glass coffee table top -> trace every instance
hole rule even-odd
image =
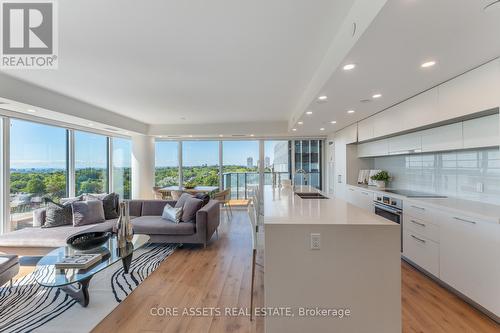
[[[103,245],[96,248],[84,251],[75,250],[67,246],[61,247],[52,251],[46,255],[38,262],[35,272],[35,279],[41,285],[48,287],[61,287],[80,282],[89,280],[92,276],[122,259],[124,265],[125,273],[127,273],[132,259],[133,252],[147,244],[150,238],[148,235],[134,235],[132,241],[128,242],[128,246],[120,252],[118,249],[118,241],[115,234]],[[101,253],[103,254],[101,261],[86,269],[60,269],[55,267],[55,264],[66,256],[75,254],[78,253],[94,254]]]

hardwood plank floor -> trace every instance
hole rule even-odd
[[[252,323],[247,316],[230,317],[226,316],[153,316],[150,312],[151,308],[218,307],[248,307],[250,302],[251,251],[250,226],[245,212],[235,210],[233,218],[230,222],[225,220],[227,214],[220,214],[223,218],[219,231],[220,239],[213,239],[206,249],[194,246],[186,246],[176,251],[123,302],[94,329],[93,333],[124,332],[161,332],[170,333],[174,332],[205,333],[234,332],[257,333],[265,332],[263,318],[256,318]],[[500,333],[500,326],[427,277],[405,262],[402,262],[402,313],[404,333]],[[255,291],[255,306],[263,306],[263,292],[264,288],[263,275],[263,252],[258,251]],[[21,274],[26,274],[29,270],[23,269]]]

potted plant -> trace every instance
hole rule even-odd
[[[196,183],[192,180],[188,180],[190,181],[186,181],[184,185],[185,188],[188,189],[192,189],[196,187]]]
[[[380,172],[372,176],[371,179],[376,182],[376,186],[380,188],[385,188],[387,182],[390,181],[391,178],[388,172],[386,171],[380,171]]]

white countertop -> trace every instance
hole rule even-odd
[[[455,213],[471,217],[474,217],[483,220],[500,224],[500,205],[496,205],[474,201],[450,197],[446,198],[410,198],[392,193],[386,192],[382,189],[370,186],[362,185],[348,185],[380,193],[383,193],[390,196],[402,199],[403,201],[410,201],[414,203],[419,203],[437,209],[442,209],[451,213]]]
[[[399,227],[399,225],[379,216],[352,205],[343,200],[337,198],[333,198],[314,188],[309,186],[298,186],[294,189],[296,193],[303,193],[318,192],[330,198],[328,199],[303,199],[296,195],[292,188],[266,188],[264,192],[264,220],[265,224],[312,224],[353,225],[391,225]]]

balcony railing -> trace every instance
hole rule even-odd
[[[223,188],[231,188],[231,199],[248,199],[248,196],[251,189],[259,185],[259,172],[229,172],[223,174]],[[295,185],[311,185],[316,187],[320,187],[320,176],[319,172],[310,172],[312,173],[298,174],[295,175]],[[277,186],[285,179],[291,179],[289,172],[264,172],[264,179],[263,186],[270,186],[274,185]]]

